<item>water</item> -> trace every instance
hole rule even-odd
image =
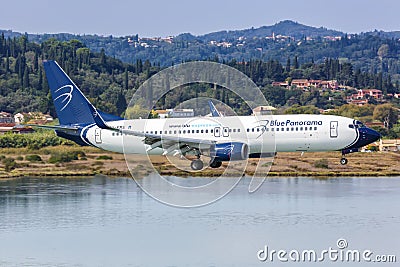
[[[281,263],[277,260],[262,262],[257,258],[257,252],[267,245],[269,249],[289,251],[311,249],[319,251],[332,247],[337,249],[336,241],[340,238],[346,239],[349,249],[370,250],[377,254],[397,255],[397,263],[382,263],[381,266],[396,266],[400,260],[400,178],[343,178],[323,180],[308,178],[290,178],[268,179],[258,192],[251,194],[247,193],[248,181],[244,180],[228,195],[216,203],[200,208],[174,208],[155,201],[140,190],[133,180],[125,178],[113,179],[102,177],[87,178],[25,178],[0,182],[0,266],[264,266],[268,265],[279,266],[289,265],[298,266],[362,266],[366,263],[349,263],[325,261],[321,263]],[[373,267],[379,264],[368,263]]]

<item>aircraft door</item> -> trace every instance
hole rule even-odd
[[[216,137],[220,137],[220,127],[215,127],[214,130],[214,136]]]
[[[330,137],[333,138],[337,138],[338,136],[338,121],[331,121],[330,124]]]
[[[100,128],[96,128],[95,131],[95,141],[97,144],[101,144],[102,143],[101,134],[101,130]]]
[[[223,137],[229,137],[229,127],[223,127]]]

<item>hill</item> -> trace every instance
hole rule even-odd
[[[198,37],[204,41],[221,40],[233,40],[237,39],[241,37],[248,38],[264,38],[268,36],[272,36],[274,33],[277,34],[288,36],[298,39],[304,38],[306,36],[312,37],[337,36],[341,36],[345,34],[339,31],[331,30],[322,27],[318,28],[313,27],[305,25],[289,20],[285,20],[270,26],[263,26],[258,28],[254,28],[242,30],[230,31],[221,31],[207,34]]]
[[[183,61],[196,60],[218,59],[225,62],[233,60],[239,61],[252,59],[269,60],[276,60],[283,64],[290,58],[297,57],[300,65],[307,62],[323,63],[326,58],[334,58],[344,62],[351,63],[355,68],[365,72],[390,74],[395,81],[400,81],[400,32],[392,32],[374,31],[366,33],[349,34],[321,27],[317,28],[286,20],[270,26],[240,30],[215,32],[199,36],[195,36],[189,33],[184,33],[177,36],[163,37],[143,37],[136,35],[120,37],[91,35],[75,35],[66,33],[52,34],[24,34],[30,41],[40,44],[52,38],[62,41],[78,40],[83,43],[94,52],[100,52],[103,48],[106,54],[127,63],[134,63],[139,59],[143,61],[148,60],[154,64],[162,66],[169,66]],[[23,34],[10,31],[0,31],[4,34],[5,38],[22,36]]]

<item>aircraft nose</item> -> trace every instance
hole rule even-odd
[[[362,138],[363,136],[365,140],[369,144],[378,140],[381,138],[381,134],[378,132],[374,130],[369,128],[365,128],[365,132],[362,134]]]

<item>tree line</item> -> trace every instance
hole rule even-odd
[[[123,115],[129,100],[137,89],[143,82],[161,69],[160,64],[145,60],[137,59],[132,65],[107,55],[104,49],[94,52],[83,43],[77,40],[62,41],[52,38],[41,43],[31,42],[26,35],[20,37],[6,38],[1,34],[0,42],[0,110],[14,113],[28,111],[39,111],[56,116],[41,61],[45,59],[57,60],[63,69],[67,72],[93,104],[103,111],[117,115]],[[271,86],[272,81],[282,81],[301,78],[330,80],[335,78],[342,84],[362,88],[375,88],[380,89],[385,93],[394,93],[399,92],[399,84],[393,83],[390,75],[381,72],[377,73],[364,72],[347,62],[342,62],[338,59],[328,58],[322,64],[311,61],[303,64],[298,57],[288,57],[284,65],[277,60],[265,60],[255,59],[247,61],[234,59],[227,61],[216,56],[206,59],[229,65],[241,71],[247,75],[260,87],[270,104],[277,106],[309,105],[324,109],[337,107],[345,104],[345,95],[355,93],[350,90],[342,92],[325,92],[321,94],[318,90],[312,90],[305,92],[296,89],[290,90]],[[157,104],[155,108],[173,108],[182,102],[192,98],[201,96],[214,98],[222,101],[243,115],[251,112],[238,97],[228,90],[221,89],[215,90],[214,85],[194,85],[183,88],[179,88],[163,97]],[[147,92],[146,98],[152,99],[151,92]]]

